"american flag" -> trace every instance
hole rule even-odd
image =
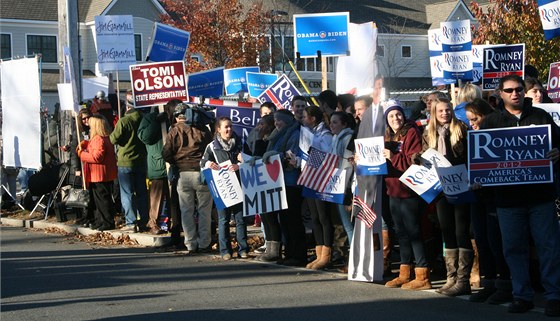
[[[377,216],[375,212],[359,197],[355,196],[353,200],[353,206],[357,208],[357,212],[356,217],[365,223],[367,227],[371,229],[375,220],[376,220]]]
[[[335,171],[338,165],[340,157],[334,154],[324,152],[312,147],[309,153],[309,157],[297,182],[298,185],[301,185],[311,189],[323,193],[328,183],[328,181]]]

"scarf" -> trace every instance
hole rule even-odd
[[[217,135],[216,139],[224,151],[229,151],[235,146],[236,142],[236,140],[234,136],[227,141],[226,141],[219,135]]]
[[[445,156],[447,155],[446,144],[447,139],[448,141],[449,133],[449,124],[445,124],[441,126],[438,125],[437,128],[438,138],[437,147],[437,151],[443,155]]]

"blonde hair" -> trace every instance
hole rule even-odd
[[[449,129],[451,146],[453,150],[463,137],[463,128],[462,123],[455,115],[452,104],[448,99],[442,98],[438,98],[432,105],[430,112],[430,119],[427,128],[428,133],[427,135],[429,148],[437,149],[437,130],[438,122],[436,118],[436,109],[438,104],[446,104],[450,107],[451,119]]]
[[[111,130],[108,122],[105,117],[104,117],[100,115],[92,115],[89,120],[90,134],[90,138],[92,138],[98,135],[103,137],[106,136],[110,135]]]
[[[458,93],[457,96],[457,102],[459,103],[466,102],[470,102],[474,101],[474,99],[478,98],[482,98],[482,93],[480,89],[477,85],[470,84],[466,84],[460,88]]]

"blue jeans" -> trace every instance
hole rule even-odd
[[[238,204],[228,208],[218,211],[218,224],[219,242],[220,252],[222,256],[226,254],[232,254],[231,239],[229,222],[232,216],[234,217],[236,224],[236,238],[238,245],[238,254],[244,253],[248,254],[247,233],[247,228],[242,214],[243,204]]]
[[[145,224],[148,219],[148,198],[146,182],[146,168],[118,167],[118,179],[120,187],[120,191],[121,203],[124,214],[125,214],[126,224],[129,225],[135,224],[137,220],[137,211],[140,216],[140,224]]]
[[[549,300],[560,300],[560,229],[554,201],[544,203],[512,208],[497,208],[500,227],[502,234],[504,256],[511,272],[513,291],[514,298],[532,301],[534,296],[534,291],[531,286],[529,271],[529,259],[530,255],[529,242],[529,237],[532,236],[535,243],[540,264],[541,280],[545,290],[545,298]]]
[[[348,239],[348,244],[351,245],[352,241],[353,233],[354,229],[354,225],[351,220],[351,212],[348,212],[343,204],[336,204],[339,215],[343,226],[347,235]]]

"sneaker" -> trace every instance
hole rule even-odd
[[[255,250],[256,253],[265,253],[266,249],[266,246],[264,245],[260,247]]]
[[[241,252],[239,255],[239,257],[243,259],[247,259],[248,258],[248,254],[245,252]]]
[[[224,260],[227,261],[231,260],[232,257],[231,254],[228,253],[222,256],[223,261]]]
[[[548,300],[546,303],[545,311],[545,315],[549,316],[550,317],[556,317],[560,316],[560,300],[556,300],[552,299],[553,300]]]
[[[524,313],[534,308],[534,305],[532,301],[528,301],[521,299],[514,299],[514,300],[508,307],[508,312],[511,313]]]
[[[135,230],[135,226],[132,224],[128,225],[126,225],[121,228],[120,229],[121,232],[134,232]]]
[[[211,253],[212,251],[212,250],[211,246],[209,246],[205,248],[198,248],[197,252],[200,253]]]

